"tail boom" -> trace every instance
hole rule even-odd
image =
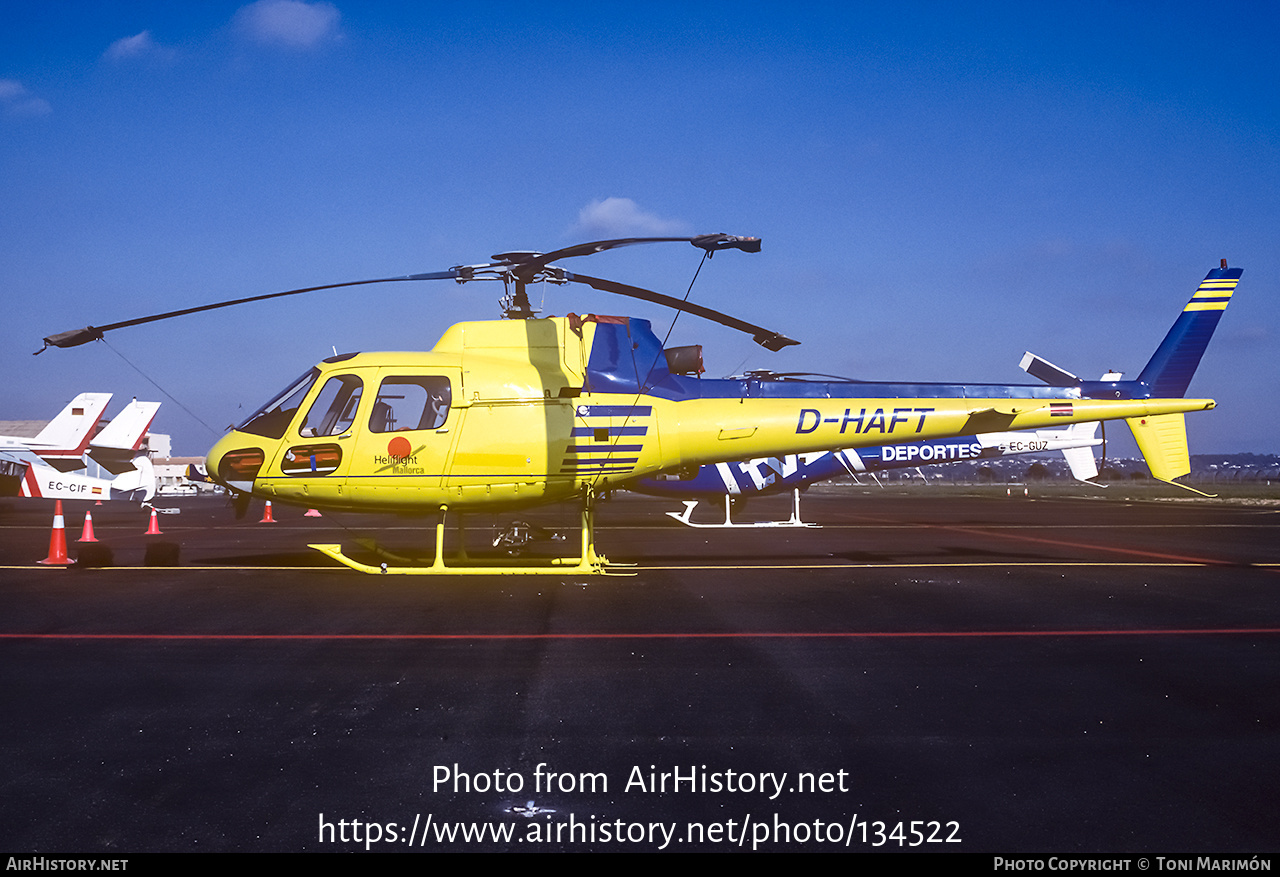
[[[670,420],[678,426],[661,431],[664,457],[677,449],[681,466],[713,464],[717,462],[881,445],[891,442],[932,440],[958,435],[1048,428],[1097,421],[1150,417],[1212,409],[1216,403],[1208,399],[1067,400],[1015,399],[966,400],[933,398],[868,399],[804,399],[785,404],[780,400],[749,400],[725,405],[722,399],[678,402]],[[643,457],[634,470],[636,475],[646,475]]]

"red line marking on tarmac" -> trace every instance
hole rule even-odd
[[[1194,557],[1140,549],[1134,549],[1028,536],[990,531],[972,530],[966,528],[944,527],[946,529],[972,534],[984,533],[1008,539],[1031,542],[1035,542],[1066,547],[1106,551],[1115,553],[1173,561],[1219,566],[1230,566],[1236,564],[1220,559]]]
[[[932,529],[949,531],[973,535],[987,535],[1010,540],[1037,543],[1096,551],[1103,551],[1171,561],[1213,566],[1236,566],[1241,565],[1220,559],[1185,556],[1155,551],[1094,544],[1009,533],[991,530],[950,525],[930,524],[920,524],[921,529]],[[863,516],[867,520],[883,524],[886,520],[867,516]]]
[[[1138,636],[1241,635],[1280,635],[1280,627],[1255,628],[1041,630],[1001,631],[770,632],[581,633],[548,634],[484,633],[433,634],[427,633],[270,634],[124,634],[102,633],[0,633],[0,640],[33,640],[202,641],[306,641],[329,640],[345,641],[412,640],[615,640],[642,639],[789,639],[954,638],[1023,637]]]

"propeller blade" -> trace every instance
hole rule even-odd
[[[696,315],[728,327],[751,334],[757,343],[772,351],[777,351],[787,346],[796,345],[800,343],[781,334],[747,322],[695,303],[683,301],[674,297],[637,287],[581,274],[575,274],[565,271],[562,276],[566,281],[583,283],[593,288],[659,304]]]
[[[64,348],[74,347],[102,338],[104,333],[113,330],[236,305],[324,290],[379,283],[445,279],[455,279],[466,274],[466,269],[454,268],[447,271],[331,284],[297,289],[232,300],[162,313],[114,323],[99,327],[90,326],[49,336],[43,339],[45,346],[37,354],[50,346]]]

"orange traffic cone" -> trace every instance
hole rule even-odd
[[[304,517],[322,517],[321,513],[315,509],[309,509],[305,512]]]
[[[152,508],[148,527],[144,534],[145,535],[162,535],[162,531],[159,529],[158,522],[158,518],[156,510]]]
[[[98,542],[94,535],[91,513],[87,510],[86,513],[81,536],[77,541],[82,543],[89,542]]]
[[[275,523],[272,513],[272,506],[271,501],[266,501],[263,516],[259,523]]]
[[[41,564],[52,565],[69,565],[74,562],[68,557],[63,512],[61,501],[57,499],[55,507],[55,512],[49,547],[49,556],[45,559],[37,561]]]

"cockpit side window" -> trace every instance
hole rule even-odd
[[[313,368],[292,383],[283,391],[274,397],[236,428],[236,430],[275,439],[282,438],[306,395],[320,374],[318,369]]]
[[[337,435],[346,431],[354,421],[362,394],[363,384],[360,378],[354,375],[341,375],[329,378],[311,406],[299,430],[299,434],[304,437],[328,436]]]
[[[443,376],[396,376],[383,379],[373,409],[368,428],[375,433],[382,433],[412,430],[435,429],[443,426],[447,419],[452,399],[450,379]]]

